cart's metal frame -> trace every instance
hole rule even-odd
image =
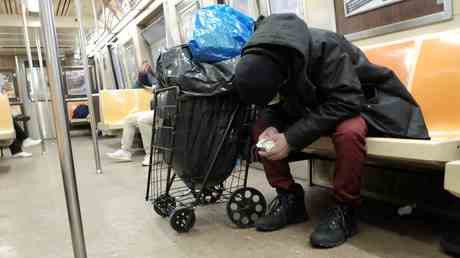
[[[163,217],[173,216],[175,211],[181,209],[189,209],[193,211],[194,208],[210,204],[230,202],[235,197],[240,206],[245,202],[246,208],[251,207],[252,198],[257,199],[263,206],[257,207],[257,215],[260,216],[265,212],[266,204],[262,194],[255,189],[247,187],[248,181],[248,175],[250,160],[250,148],[248,148],[244,158],[238,159],[237,164],[233,172],[225,181],[218,185],[209,187],[208,180],[214,168],[226,138],[228,137],[230,130],[237,114],[244,107],[238,104],[234,109],[224,131],[224,136],[219,143],[217,151],[212,155],[212,159],[209,167],[206,172],[203,182],[196,188],[187,186],[174,172],[173,166],[176,126],[176,118],[178,113],[181,112],[181,102],[184,95],[177,86],[160,89],[155,91],[154,98],[154,112],[153,116],[154,125],[152,129],[152,139],[150,149],[150,162],[148,173],[145,200],[152,203],[156,212]],[[245,115],[244,123],[249,127],[255,116],[255,110],[251,107]],[[175,93],[175,104],[167,103],[165,104],[159,99],[169,92]],[[242,227],[253,223],[255,219],[249,219],[248,223],[234,223]],[[233,195],[238,191],[240,191],[237,197]],[[231,213],[229,206],[227,206],[227,211]],[[248,135],[248,141],[250,141],[250,135]],[[246,201],[242,201],[245,199],[245,195],[247,195]],[[167,141],[166,147],[163,142]],[[159,212],[157,207],[161,207]],[[192,219],[194,223],[194,214]]]

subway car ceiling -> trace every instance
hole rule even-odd
[[[82,0],[83,20],[88,40],[88,55],[92,56],[103,53],[108,46],[123,46],[131,40],[136,48],[136,61],[137,65],[145,59],[152,61],[156,54],[151,51],[153,47],[161,48],[169,47],[186,42],[191,32],[191,22],[194,12],[202,6],[217,3],[227,3],[255,18],[261,14],[268,14],[276,11],[277,5],[269,4],[277,1],[255,0],[242,1],[238,0],[142,0],[123,1],[129,2],[129,6],[114,6],[120,1]],[[23,30],[22,11],[22,0],[0,0],[0,55],[16,55],[20,56],[26,54]],[[75,4],[74,0],[54,0],[54,11],[59,43],[59,47],[66,53],[71,54],[78,46],[78,23],[76,19]],[[27,15],[31,46],[35,48],[35,38],[39,33],[38,1],[26,1],[28,5]],[[303,7],[305,1],[290,1],[298,3],[288,11],[297,12],[299,16],[304,16]],[[94,20],[96,14],[98,22]],[[138,38],[143,39],[141,43]],[[31,51],[36,52],[36,48]],[[149,57],[144,57],[147,53]]]
[[[21,4],[23,0],[0,0],[0,15],[22,15],[22,9]],[[73,1],[63,0],[54,0],[53,2],[55,10],[55,16],[75,16],[74,8],[73,10],[72,5]],[[29,6],[29,10],[31,9],[38,8],[38,1],[26,1]]]
[[[22,0],[0,0],[0,55],[7,55],[26,56],[26,44],[24,38],[24,30],[22,16]],[[74,1],[62,0],[53,0],[56,23],[56,27],[58,35],[58,41],[61,53],[72,54],[78,46],[78,21],[76,17]],[[38,14],[38,1],[25,1],[36,4],[29,4],[27,13],[27,17],[30,42],[33,54],[36,53],[36,36],[41,38],[40,21]],[[84,21],[85,27],[90,28],[94,23],[94,17],[91,5],[91,1],[81,1],[83,6]]]
[[[0,55],[26,55],[26,45],[24,39],[24,29],[17,27],[1,27],[0,36]],[[78,42],[76,36],[79,30],[75,28],[58,28],[57,30],[58,34],[59,46],[63,51],[68,52],[73,52],[74,48],[78,45]],[[29,28],[29,37],[31,45],[32,51],[36,53],[36,38],[40,36],[40,28],[36,27],[34,28]]]

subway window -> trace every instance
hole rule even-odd
[[[138,70],[138,68],[134,43],[133,43],[131,39],[129,42],[124,45],[123,52],[123,56],[125,73],[127,77],[128,88],[132,88],[137,78]]]
[[[156,65],[156,61],[158,58],[162,50],[166,48],[166,40],[165,21],[163,17],[160,17],[155,20],[143,30],[142,35],[144,39],[147,43],[152,61],[152,65],[155,70]]]
[[[110,50],[112,58],[114,74],[118,84],[119,88],[128,88],[127,81],[127,77],[124,71],[123,66],[120,60],[121,55],[118,47],[112,46],[111,45]]]
[[[102,63],[101,61],[102,67],[102,78],[104,82],[104,88],[107,89],[114,89],[116,88],[115,84],[111,78],[112,73],[113,75],[111,61],[110,55],[108,51],[104,51],[102,54]]]
[[[84,72],[83,67],[62,67],[64,80],[65,92],[66,97],[82,97],[86,96],[86,89],[88,86],[85,81]]]
[[[19,98],[19,92],[16,80],[16,72],[13,70],[4,69],[6,70],[0,70],[0,92],[3,94],[7,95],[11,102],[12,101],[17,101]]]

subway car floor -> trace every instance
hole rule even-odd
[[[147,170],[140,165],[143,155],[138,152],[133,163],[116,163],[106,158],[103,154],[119,147],[119,138],[104,138],[100,142],[104,175],[95,175],[93,154],[90,137],[84,136],[72,137],[74,152],[74,156],[86,242],[89,257],[100,258],[118,257],[125,258],[145,258],[149,257],[176,258],[194,257],[199,258],[249,257],[253,258],[262,257],[362,258],[381,257],[395,258],[426,257],[448,257],[441,253],[438,243],[439,235],[432,224],[419,222],[396,223],[392,225],[383,225],[379,223],[360,223],[360,233],[347,243],[335,249],[323,250],[312,249],[308,243],[308,236],[318,221],[320,216],[331,203],[330,195],[324,190],[317,188],[307,189],[307,205],[312,220],[305,223],[291,226],[281,231],[269,233],[260,233],[252,229],[236,229],[227,218],[224,205],[214,205],[196,209],[197,221],[190,233],[178,234],[169,225],[169,221],[154,214],[151,205],[144,201]],[[5,157],[0,160],[0,258],[73,258],[62,182],[55,142],[47,142],[48,152],[42,157],[39,146],[31,149],[34,156],[28,159],[9,159]],[[249,183],[263,192],[268,200],[272,199],[275,193],[266,182],[263,172],[258,170],[251,170]],[[374,216],[379,216],[378,211]]]

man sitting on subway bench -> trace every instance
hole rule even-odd
[[[366,136],[371,135],[375,136],[420,139],[429,139],[424,119],[419,106],[402,83],[391,70],[370,63],[362,52],[342,36],[332,32],[307,27],[303,20],[292,14],[276,14],[258,20],[254,34],[244,48],[235,72],[234,84],[242,101],[263,107],[256,122],[253,132],[255,141],[265,140],[273,143],[271,147],[258,152],[270,185],[276,189],[278,204],[268,211],[267,215],[256,222],[256,229],[260,231],[274,231],[291,224],[305,221],[308,217],[305,209],[303,188],[293,180],[288,163],[289,155],[300,151],[322,136],[332,137],[336,153],[336,162],[333,189],[337,204],[329,214],[323,218],[310,237],[310,242],[314,247],[331,248],[339,245],[358,232],[354,208],[360,203],[361,176],[367,155],[366,146]]]

